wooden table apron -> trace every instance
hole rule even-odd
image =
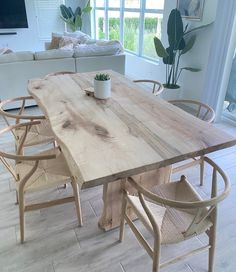
[[[71,171],[81,187],[86,188],[102,184],[104,186],[103,195],[104,207],[102,216],[99,222],[100,226],[106,230],[113,228],[119,224],[121,196],[121,179],[136,175],[137,179],[148,187],[169,181],[171,164],[193,157],[206,154],[217,150],[236,145],[236,140],[232,137],[211,125],[196,118],[176,107],[153,95],[146,92],[136,84],[125,77],[113,71],[106,71],[111,75],[112,87],[112,97],[107,100],[100,100],[87,96],[83,90],[93,86],[93,79],[96,72],[50,76],[43,79],[34,79],[29,81],[28,90],[45,114],[49,121],[56,138],[61,147]],[[156,180],[154,185],[149,180]],[[155,174],[156,179],[152,179]]]

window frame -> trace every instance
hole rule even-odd
[[[135,12],[140,14],[139,33],[138,52],[135,52],[125,48],[125,51],[131,54],[153,61],[158,62],[158,59],[154,59],[154,58],[143,55],[144,48],[144,44],[143,42],[144,40],[145,14],[154,14],[158,15],[158,14],[163,16],[164,12],[164,6],[163,9],[150,9],[146,8],[146,0],[140,0],[140,7],[138,8],[125,8],[125,0],[120,0],[120,7],[109,7],[109,1],[111,0],[104,0],[104,7],[97,7],[96,4],[96,0],[93,0],[93,19],[92,28],[93,36],[96,40],[97,39],[96,10],[104,11],[105,36],[105,39],[109,39],[109,24],[108,11],[119,11],[120,13],[120,41],[123,45],[124,43],[124,16],[125,12]]]

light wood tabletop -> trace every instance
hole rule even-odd
[[[163,100],[148,93],[127,78],[113,71],[106,71],[111,75],[112,87],[112,97],[107,100],[99,100],[86,95],[84,90],[93,86],[93,79],[96,72],[49,76],[43,79],[34,79],[29,81],[28,91],[35,99],[49,120],[53,131],[67,159],[74,176],[83,188],[102,184],[169,165],[173,163],[235,145],[236,139],[211,125],[196,118]]]

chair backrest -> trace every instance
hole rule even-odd
[[[43,160],[47,160],[56,158],[59,154],[58,152],[58,148],[54,148],[55,153],[51,148],[50,150],[50,154],[40,154],[22,155],[21,156],[24,143],[27,136],[27,134],[32,126],[40,124],[40,121],[33,121],[31,122],[23,123],[15,125],[9,126],[1,130],[0,131],[0,136],[1,138],[3,134],[9,133],[13,130],[21,128],[21,129],[25,129],[23,135],[20,140],[19,144],[16,148],[14,153],[10,153],[2,151],[0,151],[0,159],[9,172],[10,172],[17,182],[19,178],[15,170],[15,165],[16,165],[24,161],[34,161],[35,163],[33,169],[32,167],[31,175],[33,174],[36,169],[39,162],[39,161]],[[30,177],[26,175],[25,179],[26,179]],[[15,146],[15,143],[12,144]],[[14,164],[12,162],[13,160]]]
[[[132,82],[137,83],[146,83],[151,84],[153,85],[152,92],[153,94],[157,96],[158,95],[159,95],[163,92],[164,88],[164,86],[158,81],[146,79],[141,79],[139,80],[135,80]]]
[[[35,120],[41,120],[45,119],[45,117],[42,113],[42,115],[29,115],[24,114],[25,108],[27,106],[27,102],[35,99],[31,96],[24,96],[22,97],[17,97],[10,99],[4,100],[0,102],[0,113],[3,117],[7,118],[6,117],[12,118],[16,120],[16,123],[19,123],[21,119],[22,120],[30,121]],[[6,105],[10,104],[12,103],[17,103],[15,113],[5,110]],[[8,125],[10,124],[8,123],[7,123]]]
[[[213,109],[208,105],[198,101],[194,100],[170,100],[168,102],[174,105],[191,114],[195,116],[200,119],[209,123],[213,122],[215,118],[215,113]]]
[[[41,115],[37,115],[39,114],[33,115],[25,114],[25,108],[27,107],[27,103],[32,101],[33,100],[34,102],[34,98],[31,96],[26,96],[22,97],[17,97],[10,99],[4,100],[0,102],[0,114],[3,118],[7,126],[11,126],[11,121],[8,119],[12,119],[15,120],[15,124],[19,124],[22,121],[45,120],[45,116],[43,114]],[[12,104],[17,108],[13,111],[15,112],[5,110],[5,108],[10,105],[8,104]],[[16,136],[13,128],[11,131],[15,138],[16,138]]]
[[[206,222],[206,220],[216,220],[213,215],[216,213],[217,205],[218,203],[226,198],[230,191],[230,184],[228,179],[226,175],[220,167],[214,163],[210,158],[204,157],[204,161],[210,165],[213,169],[212,176],[212,181],[211,198],[206,200],[198,200],[200,199],[189,201],[188,198],[189,183],[185,191],[185,183],[187,183],[185,176],[181,176],[180,183],[181,181],[181,194],[180,194],[183,199],[178,198],[175,194],[175,200],[165,198],[161,195],[154,194],[146,189],[140,185],[132,178],[128,178],[129,183],[134,187],[135,187],[138,192],[141,204],[142,204],[145,211],[148,209],[146,204],[144,200],[144,197],[151,200],[151,201],[163,206],[168,206],[172,208],[182,210],[188,212],[192,214],[194,219],[193,219],[188,228],[184,234],[186,237],[198,233],[198,230],[202,228]],[[217,195],[217,174],[221,177],[224,183],[224,189]],[[150,219],[151,224],[153,224],[153,220],[151,216]],[[153,229],[158,228],[157,226],[153,226]],[[197,193],[193,190],[194,193],[197,197]],[[173,190],[173,186],[170,186],[171,190]],[[148,212],[152,214],[151,211]],[[149,216],[147,212],[148,218]]]

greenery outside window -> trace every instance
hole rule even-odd
[[[153,40],[154,36],[161,38],[161,32],[163,16],[164,0],[92,0],[90,4],[93,4],[93,34],[95,39],[113,39],[120,40],[128,52],[147,58],[156,59],[156,53]]]

